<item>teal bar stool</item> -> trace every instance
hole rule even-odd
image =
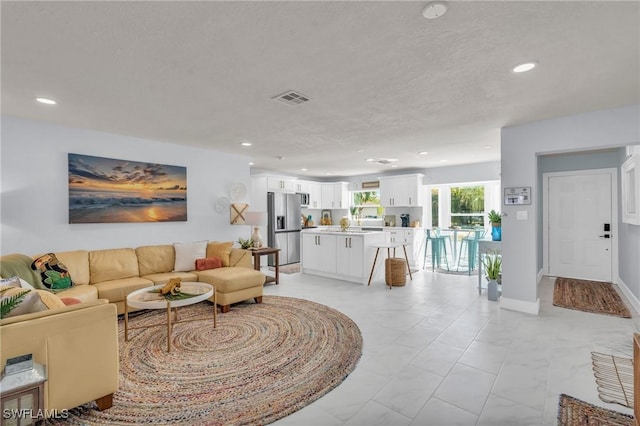
[[[483,228],[476,228],[470,235],[466,237],[461,240],[461,246],[460,251],[457,262],[456,270],[459,271],[460,263],[461,259],[463,258],[463,254],[465,254],[465,245],[466,247],[467,260],[468,268],[468,274],[470,275],[472,271],[476,269],[476,262],[479,243],[478,245],[479,240],[483,238],[487,231]]]
[[[431,243],[431,250],[432,270],[435,270],[436,265],[440,269],[443,259],[448,271],[449,268],[445,241],[445,237],[436,232],[436,227],[434,230],[426,229],[423,263],[423,268],[426,267],[427,254],[429,243]]]

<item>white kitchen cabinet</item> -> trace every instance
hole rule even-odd
[[[370,232],[364,233],[332,231],[304,230],[302,234],[302,271],[308,274],[322,276],[365,284],[367,283],[375,254],[375,249],[372,244],[385,242],[385,232]]]
[[[322,208],[322,184],[317,182],[308,182],[308,191],[310,198],[309,204],[308,208],[318,209]]]
[[[348,209],[350,205],[349,198],[348,184],[345,182],[337,182],[333,183],[321,183],[322,197],[322,202],[321,204],[323,209]]]
[[[278,192],[295,193],[295,179],[281,176],[267,176],[267,189],[270,191]]]
[[[409,265],[413,268],[420,268],[420,263],[422,260],[421,251],[424,238],[424,229],[420,228],[385,228],[385,232],[387,233],[387,240],[390,242],[397,242],[404,243],[406,248]],[[399,257],[403,257],[405,253],[395,253]]]
[[[331,234],[309,233],[302,233],[302,263],[303,267],[308,269],[325,271],[329,273],[336,273],[336,244],[337,236]]]
[[[309,181],[297,180],[295,181],[294,182],[294,189],[296,193],[309,193]]]
[[[380,196],[381,204],[386,207],[413,207],[422,206],[423,174],[413,174],[380,178]]]
[[[336,252],[337,260],[336,272],[339,274],[361,279],[363,275],[363,270],[362,266],[364,261],[364,237],[356,235],[357,236],[348,235],[350,236],[337,236]]]

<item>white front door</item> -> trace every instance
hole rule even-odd
[[[612,278],[612,241],[614,236],[612,218],[613,201],[612,190],[615,177],[610,170],[577,172],[568,175],[558,174],[550,174],[545,176],[548,180],[547,230],[548,234],[548,255],[549,275],[554,276],[611,282]]]

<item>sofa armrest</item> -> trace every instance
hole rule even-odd
[[[118,350],[118,331],[116,307],[105,300],[100,300],[93,302],[68,306],[64,308],[7,318],[0,323],[0,339],[2,343],[1,363],[3,368],[8,358],[31,353],[35,362],[45,365],[47,373],[47,381],[45,385],[45,408],[59,410],[72,408],[114,393],[118,388],[119,355]]]
[[[234,267],[240,267],[253,268],[252,263],[252,257],[248,250],[237,248],[232,248],[230,253],[230,257],[229,266]]]

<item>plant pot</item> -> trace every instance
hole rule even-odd
[[[492,230],[491,235],[493,241],[501,241],[501,226],[492,226]]]
[[[498,284],[496,280],[489,280],[488,283],[488,300],[494,301],[498,301]]]

